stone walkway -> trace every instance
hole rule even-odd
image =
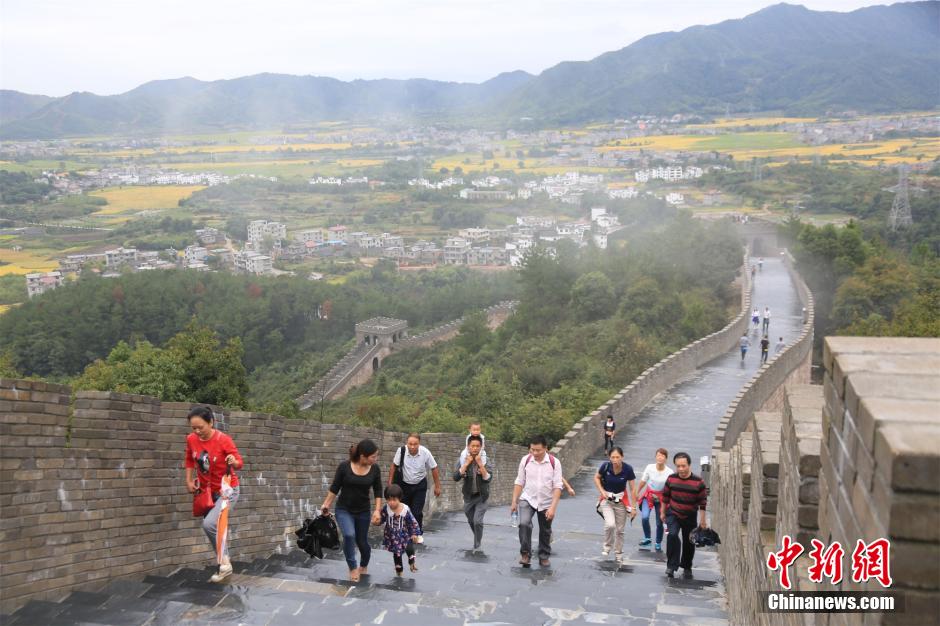
[[[509,506],[495,507],[488,514],[482,554],[471,554],[472,537],[462,514],[441,514],[426,525],[426,543],[418,548],[419,573],[395,577],[390,554],[375,549],[369,575],[355,586],[344,579],[347,567],[338,552],[318,562],[299,552],[234,564],[236,573],[225,586],[205,582],[212,571],[184,569],[166,577],[148,576],[141,581],[117,581],[97,592],[76,592],[60,603],[34,601],[1,622],[6,625],[43,624],[175,625],[180,624],[310,625],[380,624],[384,625],[491,624],[694,624],[700,626],[727,624],[723,583],[715,550],[698,550],[692,579],[666,579],[664,554],[636,547],[642,536],[640,521],[626,527],[625,562],[619,566],[600,555],[602,520],[594,510],[596,493],[591,477],[603,460],[600,455],[579,468],[564,469],[579,495],[562,499],[554,529],[552,567],[524,569],[519,566],[517,531],[510,526]],[[649,405],[618,433],[617,442],[639,474],[659,447],[690,452],[697,472],[699,458],[709,453],[714,430],[728,403],[759,366],[759,348],[751,350],[743,365],[736,350],[713,361]],[[771,344],[782,334],[787,341],[796,337],[801,324],[799,299],[779,258],[767,259],[754,287],[754,305],[772,307]],[[494,459],[498,471],[514,471],[519,459]]]

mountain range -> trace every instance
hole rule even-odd
[[[529,117],[535,125],[573,124],[646,114],[772,112],[812,115],[851,110],[874,112],[936,109],[940,104],[940,0],[867,7],[846,13],[813,11],[797,5],[777,4],[740,19],[648,36],[626,47],[583,62],[563,62],[534,76],[522,71],[506,72],[480,84],[424,80],[356,80],[346,82],[326,77],[261,74],[228,80],[202,81],[192,78],[151,81],[121,95],[105,96],[80,91],[58,98],[0,90],[0,139],[50,138],[95,134],[129,134],[271,128],[328,120],[372,119],[386,117],[508,126]]]

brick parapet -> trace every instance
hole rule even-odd
[[[6,379],[0,381],[0,393],[11,398],[0,414],[0,587],[3,591],[0,612],[9,612],[32,598],[57,598],[74,589],[94,587],[115,578],[209,563],[213,555],[191,510],[191,497],[185,489],[183,461],[189,403],[162,402],[145,396],[103,392],[77,391],[70,416],[71,390],[62,386]],[[337,464],[346,458],[349,445],[368,436],[380,445],[383,476],[394,450],[404,443],[405,434],[351,426],[291,420],[278,416],[214,408],[221,429],[233,437],[247,463],[241,473],[242,496],[232,513],[232,558],[248,559],[292,548],[293,531],[321,505]],[[462,497],[451,475],[466,435],[426,434],[422,439],[439,460],[443,490],[441,498],[429,497],[429,514],[462,508]],[[518,461],[526,452],[522,447],[491,441],[486,446],[495,467],[491,500],[496,504],[508,503]]]

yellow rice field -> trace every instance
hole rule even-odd
[[[15,274],[26,274],[36,272],[46,272],[57,268],[59,263],[43,252],[27,249],[15,251],[7,247],[0,247],[0,258],[5,264],[0,265],[0,275]]]
[[[263,144],[259,145],[247,144],[225,144],[185,146],[179,147],[126,149],[100,152],[82,151],[77,151],[73,154],[80,154],[111,157],[153,156],[159,154],[193,154],[258,153],[270,153],[291,150],[298,152],[337,150],[346,150],[353,148],[355,144],[344,142],[334,143],[302,143],[280,144]]]
[[[542,175],[549,175],[562,174],[574,170],[584,173],[609,173],[611,168],[597,167],[557,165],[551,164],[549,159],[529,158],[522,159],[525,165],[524,169],[518,167],[519,158],[513,157],[509,158],[499,157],[492,159],[481,160],[479,156],[467,156],[465,153],[438,158],[429,169],[436,170],[445,167],[452,171],[459,166],[466,173],[474,172],[480,174],[492,172],[494,163],[499,165],[497,169],[518,172],[527,172]],[[470,159],[471,163],[463,163],[466,158]]]
[[[175,208],[180,200],[188,197],[194,192],[206,188],[198,185],[188,186],[164,185],[157,186],[132,186],[106,189],[92,193],[91,195],[104,198],[108,201],[108,205],[92,215],[109,216],[131,211],[154,209]]]
[[[715,151],[731,155],[737,160],[756,158],[810,159],[815,156],[841,155],[848,161],[877,165],[881,163],[891,164],[940,158],[940,138],[932,137],[895,139],[849,144],[831,144],[812,146],[799,143],[792,134],[780,132],[762,132],[758,133],[733,133],[708,137],[697,135],[658,135],[620,140],[620,145],[611,144],[597,148],[598,151],[635,150],[705,152]]]
[[[723,118],[707,124],[691,124],[686,127],[694,129],[699,128],[703,129],[712,128],[735,128],[749,126],[772,126],[790,123],[804,123],[817,121],[817,118],[799,117],[756,117],[754,118]]]

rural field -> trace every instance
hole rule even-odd
[[[46,272],[57,268],[58,262],[51,257],[58,252],[53,250],[25,249],[14,251],[11,244],[4,242],[4,247],[0,247],[0,275],[15,274],[26,274],[36,272]]]
[[[98,216],[111,216],[140,210],[174,208],[178,205],[179,200],[187,198],[194,192],[206,188],[203,186],[156,185],[158,186],[131,186],[105,189],[91,193],[90,195],[106,199],[109,204],[92,215]]]

